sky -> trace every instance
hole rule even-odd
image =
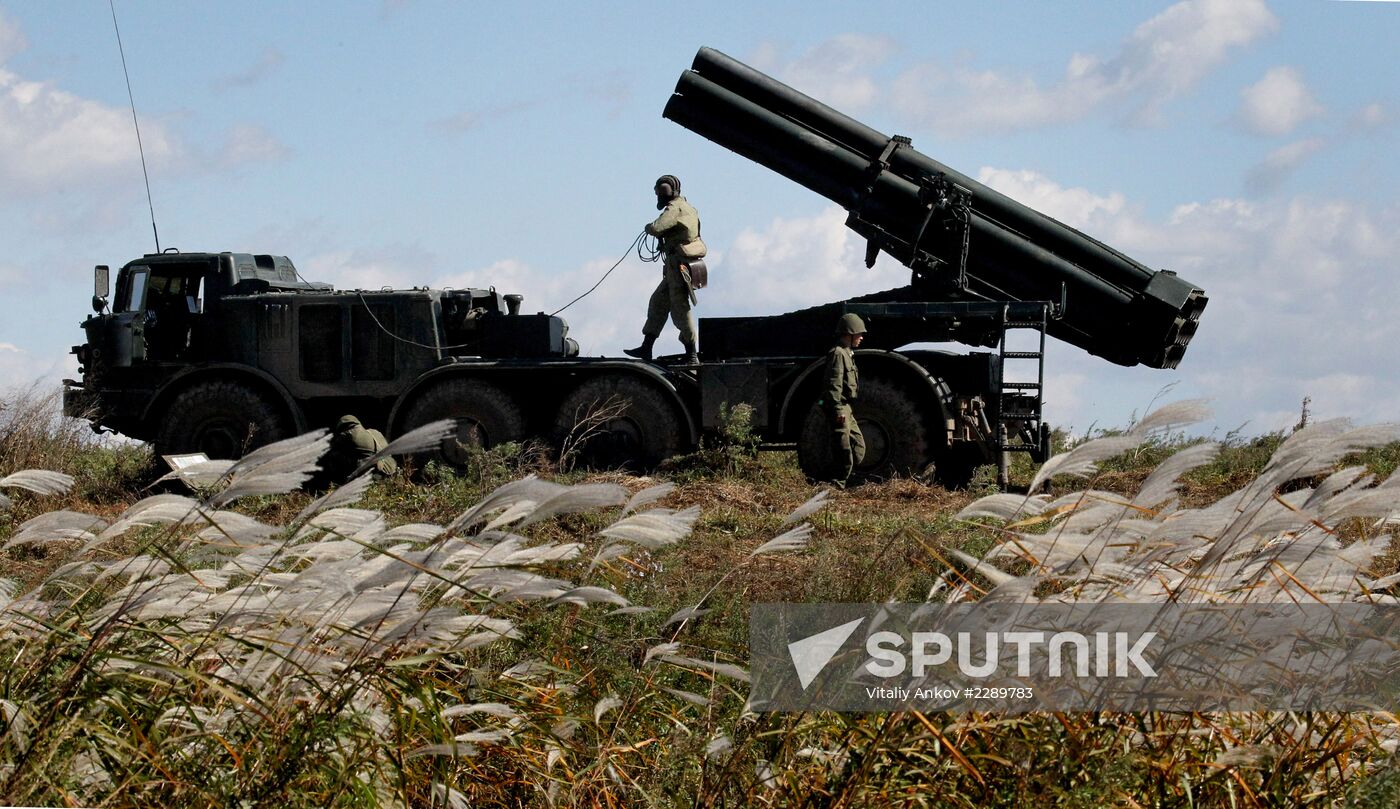
[[[908,135],[917,149],[1156,268],[1176,270],[1212,299],[1179,370],[1121,368],[1053,340],[1046,357],[1048,421],[1077,431],[1124,425],[1160,400],[1208,397],[1215,415],[1201,432],[1257,434],[1294,425],[1306,396],[1313,419],[1347,417],[1362,423],[1400,420],[1400,69],[1400,2],[1185,0],[1181,2],[626,4],[386,2],[170,2],[115,0],[162,248],[287,254],[305,277],[345,288],[490,286],[525,295],[525,311],[553,311],[595,283],[655,215],[651,185],[659,174],[676,174],[702,218],[711,277],[697,316],[774,314],[902,285],[909,272],[887,256],[866,270],[863,243],[843,226],[844,212],[823,198],[660,117],[665,100],[700,46],[713,46],[886,133]],[[96,0],[0,2],[0,391],[77,376],[69,347],[81,341],[95,264],[121,265],[156,246],[110,5]],[[585,355],[614,355],[639,341],[646,301],[660,269],[631,258],[565,316]],[[669,326],[658,348],[680,350]]]

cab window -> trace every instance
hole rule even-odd
[[[144,320],[146,337],[150,358],[160,361],[184,359],[192,344],[198,342],[197,326],[200,312],[199,289],[205,265],[200,263],[170,263],[151,267],[145,282]]]
[[[148,267],[134,267],[127,273],[119,292],[116,311],[121,312],[133,312],[140,311],[144,305],[145,291],[148,274]]]

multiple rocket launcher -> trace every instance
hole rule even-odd
[[[892,297],[907,300],[911,291],[927,299],[1064,302],[1058,317],[1049,323],[1049,334],[1118,364],[1176,368],[1195,332],[1207,300],[1204,291],[1165,269],[1156,271],[1069,226],[1025,206],[913,149],[906,138],[891,138],[718,51],[703,47],[680,79],[663,116],[838,203],[850,213],[846,224],[868,240],[867,263],[882,250],[913,269],[915,282]]]

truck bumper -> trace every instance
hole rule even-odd
[[[74,380],[63,379],[62,405],[63,415],[68,417],[94,419],[96,414],[97,400],[95,393]]]
[[[117,432],[138,440],[147,440],[139,417],[153,393],[144,390],[118,391],[89,388],[74,380],[64,380],[63,397],[63,416],[88,420],[95,432]]]

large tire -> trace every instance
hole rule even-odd
[[[234,380],[198,382],[177,395],[164,413],[156,441],[158,454],[180,454],[202,452],[210,458],[236,459],[255,448],[287,438],[293,434],[294,426],[284,408],[248,385]]]
[[[861,382],[858,398],[852,410],[866,442],[866,453],[862,462],[851,472],[853,481],[889,478],[896,475],[911,477],[925,473],[934,458],[928,439],[930,422],[937,420],[902,387],[888,380],[874,378]],[[812,403],[805,417],[797,449],[800,468],[808,477],[817,480],[831,480],[836,474],[832,425],[823,408]]]
[[[970,484],[978,468],[989,463],[978,447],[962,445],[955,448],[948,448],[936,454],[933,476],[933,480],[947,490],[965,489]]]
[[[440,419],[458,419],[457,434],[446,439],[437,450],[427,453],[428,457],[459,469],[467,468],[473,454],[481,450],[521,439],[524,434],[525,421],[520,408],[511,396],[496,386],[479,380],[459,377],[438,382],[416,396],[402,418],[400,432],[406,432]]]
[[[555,437],[567,463],[570,459],[590,468],[626,469],[639,472],[651,469],[681,450],[681,421],[672,403],[655,386],[633,376],[618,374],[609,374],[588,380],[579,385],[561,404],[555,422]],[[605,421],[599,421],[603,410],[612,406],[617,408]]]

